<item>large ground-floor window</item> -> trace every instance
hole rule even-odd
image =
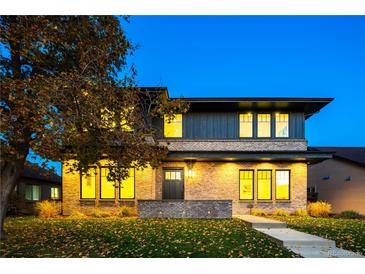
[[[277,200],[289,200],[290,198],[290,171],[288,170],[276,170],[276,176],[275,180],[276,184],[276,189],[275,191],[276,195],[275,195]]]
[[[239,188],[240,194],[239,196],[240,200],[253,200],[254,198],[254,170],[240,170],[240,177]]]
[[[272,194],[273,188],[275,191],[275,200],[290,200],[290,169],[264,170],[258,170],[248,169],[246,170],[239,170],[239,200],[254,200],[256,196],[258,200],[272,200]],[[257,177],[257,182],[255,181],[255,177]]]
[[[81,177],[81,199],[95,199],[96,197],[96,177],[97,173],[96,172],[96,168],[90,168],[87,173],[88,174],[82,174]]]
[[[135,197],[135,172],[134,168],[130,168],[129,171],[129,177],[122,182],[121,181],[120,192],[120,199],[134,199]]]
[[[272,186],[272,180],[271,175],[272,171],[270,170],[258,170],[257,173],[257,199],[260,200],[271,200],[272,198],[272,192],[271,194]]]
[[[122,199],[134,199],[135,197],[135,172],[134,168],[130,168],[129,171],[129,177],[121,182],[119,186],[119,182],[115,181],[111,181],[107,178],[109,171],[108,167],[102,167],[101,169],[100,188],[100,198],[103,199],[114,199],[116,196],[116,190],[119,187],[119,198]]]

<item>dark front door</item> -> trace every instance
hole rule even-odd
[[[163,170],[164,174],[163,187],[163,199],[184,199],[184,178],[183,169],[177,168],[173,169],[165,169]]]

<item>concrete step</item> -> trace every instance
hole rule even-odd
[[[324,249],[316,247],[302,247],[300,248],[288,248],[288,249],[301,256],[305,258],[365,258],[362,255],[346,250],[335,247],[336,248],[324,248]]]
[[[280,244],[290,249],[307,248],[315,247],[325,251],[327,251],[331,248],[336,248],[335,241],[326,239],[313,235],[301,232],[292,229],[287,228],[283,229],[256,229],[265,234]]]
[[[250,215],[235,215],[232,217],[238,218],[244,221],[248,226],[253,228],[256,229],[276,229],[285,228],[287,227],[286,223],[261,217]]]

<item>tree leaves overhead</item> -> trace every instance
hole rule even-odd
[[[117,17],[110,16],[0,16],[0,41],[3,48],[0,61],[1,77],[1,93],[0,118],[2,159],[25,159],[30,149],[42,157],[57,161],[76,159],[70,169],[85,171],[89,165],[94,163],[106,156],[115,167],[145,167],[149,164],[155,166],[166,156],[166,149],[146,140],[146,136],[155,135],[156,131],[152,122],[154,118],[166,114],[171,118],[175,113],[187,111],[188,106],[181,100],[171,101],[159,90],[148,91],[137,88],[134,81],[136,72],[133,66],[127,64],[126,59],[134,50],[132,43],[128,40]],[[112,121],[106,127],[101,110],[107,110]],[[111,174],[123,178],[125,173],[114,170]]]

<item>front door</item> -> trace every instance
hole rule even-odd
[[[163,172],[164,174],[163,179],[164,177],[163,184],[163,199],[184,199],[184,178],[183,169],[181,168],[176,168],[172,169],[168,168],[170,169],[164,169]]]

